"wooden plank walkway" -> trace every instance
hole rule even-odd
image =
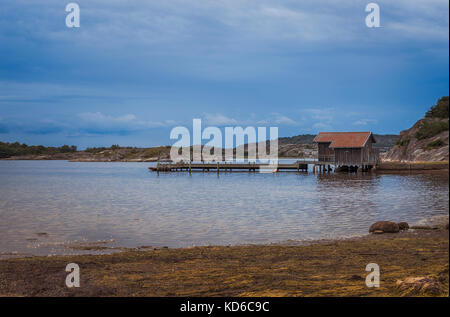
[[[219,173],[221,171],[225,172],[244,171],[255,172],[261,170],[271,170],[275,172],[280,171],[308,171],[308,165],[320,166],[321,169],[329,165],[334,165],[334,162],[328,162],[311,160],[309,161],[298,161],[294,163],[279,163],[274,167],[268,164],[254,163],[209,162],[199,163],[186,162],[174,163],[158,163],[156,167],[149,167],[149,170],[159,172],[180,172],[185,171],[192,172],[196,171],[211,172],[215,172]]]

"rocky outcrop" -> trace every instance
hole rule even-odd
[[[437,215],[430,217],[424,218],[420,220],[415,223],[410,227],[411,229],[420,230],[436,230],[438,229],[443,230],[448,228],[449,220],[449,215]]]
[[[449,126],[448,109],[449,101],[448,97],[442,97],[426,114],[425,118],[419,120],[409,129],[405,130],[400,133],[400,137],[394,146],[386,153],[382,155],[382,161],[405,161],[412,162],[445,161],[449,161]]]
[[[316,144],[279,144],[279,157],[290,157],[309,158],[313,158],[317,157],[318,153],[317,146]]]

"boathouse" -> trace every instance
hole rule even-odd
[[[337,167],[360,168],[367,171],[377,164],[379,157],[379,150],[373,148],[372,144],[377,142],[371,132],[321,132],[315,137],[314,142],[318,144],[318,159],[319,163],[333,164]]]

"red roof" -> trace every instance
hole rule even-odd
[[[371,138],[373,143],[376,142],[371,132],[320,132],[313,141],[319,143],[331,143],[330,146],[332,148],[357,148],[364,147],[367,141]]]

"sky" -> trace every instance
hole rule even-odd
[[[380,8],[380,28],[368,28],[365,22],[367,1],[355,0],[133,0],[74,0],[80,6],[80,28],[68,28],[65,23],[67,13],[64,8],[71,1],[53,0],[0,0],[0,141],[59,146],[63,144],[76,145],[82,148],[115,144],[141,147],[173,144],[169,133],[174,126],[185,126],[191,130],[193,118],[201,118],[203,126],[278,127],[279,137],[326,131],[371,131],[382,134],[397,133],[410,127],[441,97],[449,94],[449,0],[390,0],[374,1]]]

